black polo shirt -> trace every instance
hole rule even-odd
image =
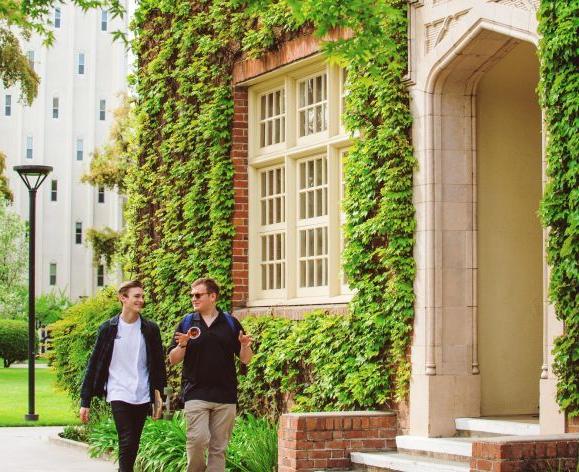
[[[220,309],[218,316],[214,322],[208,328],[202,316],[195,312],[192,326],[196,326],[201,330],[201,334],[197,339],[189,339],[183,363],[183,400],[202,400],[210,402],[233,404],[237,403],[237,382],[235,364],[235,355],[239,356],[241,346],[237,335],[243,329],[239,321],[233,317],[233,330],[225,315]],[[179,324],[175,332],[183,332],[184,318]],[[175,348],[180,349],[174,338],[168,350]]]

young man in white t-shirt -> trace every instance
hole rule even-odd
[[[119,472],[132,472],[137,455],[141,433],[147,416],[151,413],[151,405],[155,399],[155,389],[162,393],[166,383],[166,370],[159,328],[153,321],[143,318],[140,314],[144,306],[144,293],[142,284],[138,281],[130,281],[122,284],[117,292],[122,305],[121,313],[102,324],[99,329],[97,341],[88,364],[81,390],[81,406],[79,414],[81,421],[85,423],[89,421],[90,403],[93,396],[102,396],[110,403],[119,439]]]

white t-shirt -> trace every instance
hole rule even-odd
[[[118,331],[115,339],[112,357],[109,369],[109,375],[107,385],[107,402],[116,401],[122,401],[133,404],[141,404],[150,402],[149,381],[145,340],[141,330],[141,321],[140,317],[134,323],[127,323],[119,317]]]

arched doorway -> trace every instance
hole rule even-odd
[[[542,231],[537,213],[542,191],[541,151],[541,113],[536,92],[539,78],[538,63],[535,47],[527,42],[516,45],[481,77],[476,90],[476,167],[477,207],[476,222],[478,233],[477,242],[478,280],[476,288],[478,305],[478,356],[481,380],[481,415],[537,414],[539,406],[539,382],[542,360],[542,308],[543,304]]]

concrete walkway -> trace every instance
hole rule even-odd
[[[118,471],[116,465],[107,461],[89,458],[85,451],[75,447],[66,447],[49,441],[49,437],[55,436],[62,431],[63,427],[1,427],[0,432],[0,470],[8,472],[110,472]]]

